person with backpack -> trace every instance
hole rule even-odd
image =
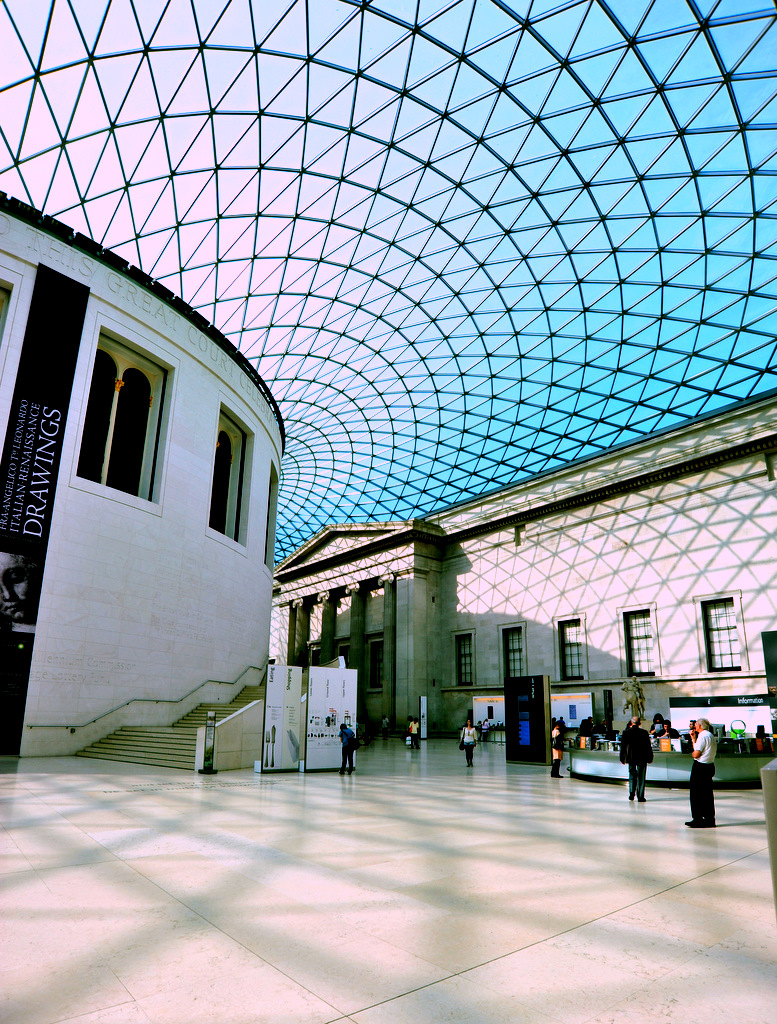
[[[343,722],[340,727],[340,738],[342,746],[342,760],[339,774],[343,775],[347,773],[349,775],[353,772],[354,768],[353,758],[354,752],[358,745],[355,732]]]

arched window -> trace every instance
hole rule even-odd
[[[264,561],[268,568],[272,569],[274,565],[275,530],[277,510],[278,486],[278,475],[273,464],[271,462],[267,506],[267,512],[265,540],[265,556]]]
[[[240,540],[243,499],[246,447],[246,433],[222,411],[219,418],[217,439],[214,460],[209,525],[212,529],[236,541]]]
[[[83,432],[77,472],[79,476],[149,500],[152,496],[156,463],[161,408],[166,374],[163,369],[110,339],[101,337],[95,360]]]

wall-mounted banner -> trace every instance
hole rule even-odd
[[[302,684],[302,667],[271,665],[268,669],[266,689],[265,720],[261,766],[262,771],[298,771],[301,754],[300,746],[302,733],[300,705]]]
[[[356,723],[357,671],[339,668],[311,667],[309,671],[307,711],[305,770],[340,769],[342,749],[340,738],[340,726],[342,722],[354,729]]]
[[[37,615],[66,420],[89,293],[88,287],[44,266],[38,266],[0,464],[0,656],[0,704],[4,726],[0,754],[15,754],[19,752]]]

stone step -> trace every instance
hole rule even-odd
[[[209,711],[215,711],[217,721],[221,721],[256,700],[263,699],[265,695],[265,686],[255,687],[245,687],[230,704],[202,704],[185,715],[171,726],[125,726],[78,752],[76,756],[177,768],[193,771],[195,762],[197,729],[205,725]]]

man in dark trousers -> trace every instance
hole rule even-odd
[[[690,778],[690,795],[691,820],[685,823],[689,828],[716,828],[713,780],[715,772],[715,758],[717,750],[717,741],[710,728],[708,719],[700,718],[693,725],[690,731],[690,736],[693,742],[692,763]]]
[[[340,738],[342,746],[342,759],[339,774],[343,775],[347,773],[349,775],[354,771],[353,757],[356,746],[356,737],[354,731],[344,723],[340,727]]]
[[[647,731],[640,728],[641,720],[639,716],[633,716],[628,727],[622,732],[620,747],[620,762],[629,766],[629,800],[633,801],[636,795],[638,802],[646,802],[645,792],[646,773],[647,765],[653,761],[653,751],[650,737]]]

